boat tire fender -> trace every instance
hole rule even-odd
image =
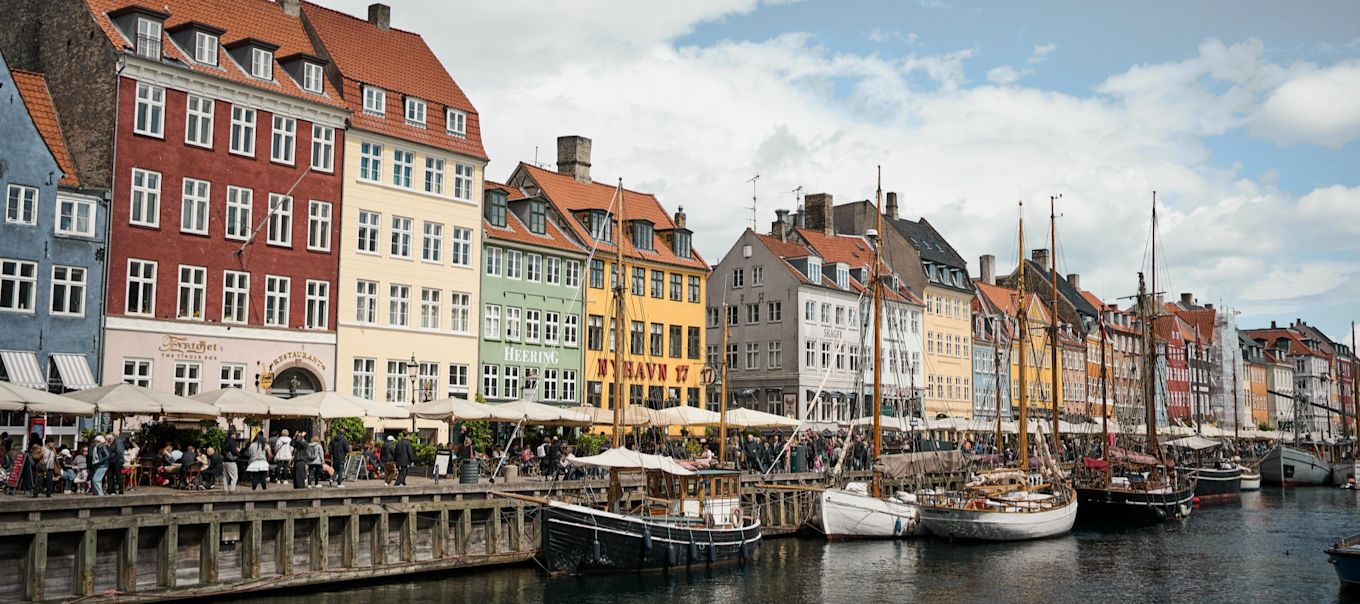
[[[601,551],[601,544],[597,535],[592,541],[591,558],[592,562],[597,564],[602,560]]]
[[[644,526],[642,534],[642,545],[644,552],[651,552],[653,545],[652,535],[649,527]]]
[[[716,545],[710,542],[708,547],[707,556],[708,562],[711,564],[717,562],[717,549]]]
[[[668,544],[665,559],[666,566],[669,567],[676,566],[678,561],[678,554],[674,544]]]
[[[692,564],[699,561],[699,550],[698,545],[692,538],[689,544],[688,558],[688,562]]]

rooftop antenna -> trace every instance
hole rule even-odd
[[[748,208],[751,210],[752,229],[758,229],[757,198],[757,186],[760,175],[757,174],[747,181],[753,185],[752,205]]]
[[[795,201],[796,211],[801,212],[803,208],[802,207],[802,196],[804,188],[801,184],[794,189],[785,193],[791,193],[795,196]]]

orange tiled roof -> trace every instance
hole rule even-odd
[[[773,253],[782,258],[792,258],[805,257],[811,254],[807,248],[799,244],[785,241],[772,235],[768,235],[757,233],[752,233]]]
[[[585,210],[609,210],[615,199],[616,187],[603,183],[578,181],[573,176],[561,174],[521,162],[517,170],[523,170],[564,217],[564,221],[582,241],[593,241],[585,227],[576,218],[574,212]],[[641,251],[632,245],[631,238],[622,233],[616,233],[615,239],[622,242],[623,252],[627,257],[708,271],[709,267],[695,248],[691,248],[692,258],[679,258],[662,240],[660,231],[674,229],[674,223],[654,195],[624,189],[623,199],[624,207],[622,216],[624,221],[645,220],[652,222],[655,230],[653,251]],[[613,244],[599,242],[597,253],[607,253],[615,251]]]
[[[383,30],[364,19],[311,3],[304,3],[302,11],[344,79],[342,95],[352,112],[352,127],[412,141],[482,159],[487,158],[480,131],[479,114],[468,98],[420,35],[393,28]],[[385,116],[376,116],[363,113],[361,84],[368,84],[387,90]],[[403,94],[427,101],[426,128],[406,124]],[[453,136],[446,132],[445,106],[466,112],[465,137]]]
[[[1187,310],[1177,307],[1173,311],[1178,316],[1194,327],[1198,328],[1200,336],[1204,339],[1206,343],[1212,343],[1214,335],[1214,325],[1216,317],[1215,309]]]
[[[824,232],[805,228],[799,228],[794,231],[822,258],[828,262],[843,262],[852,267],[869,267],[873,265],[873,252],[865,240],[857,236],[842,235],[828,236]]]
[[[1106,304],[1097,296],[1090,291],[1082,290],[1081,295],[1099,312],[1106,308]]]
[[[252,38],[279,46],[274,53],[275,59],[297,54],[318,55],[299,18],[286,15],[279,4],[270,0],[235,0],[228,2],[199,0],[84,0],[108,38],[116,48],[130,52],[134,50],[133,42],[108,18],[108,13],[132,6],[139,6],[170,15],[163,25],[166,30],[188,22],[198,22],[225,30],[219,39],[218,66],[203,65],[193,61],[190,53],[181,52],[168,35],[163,33],[162,52],[165,59],[172,60],[198,73],[313,102],[340,108],[345,106],[329,79],[323,78],[323,94],[304,91],[284,70],[275,65],[273,82],[250,77],[228,54],[225,47],[239,41]]]
[[[572,253],[585,254],[588,250],[575,241],[551,220],[546,221],[545,233],[541,235],[531,232],[514,212],[507,212],[506,227],[495,226],[483,219],[483,229],[487,236],[491,238],[553,248]],[[507,191],[509,200],[522,200],[528,197],[518,188],[486,180],[485,188]]]
[[[11,73],[21,96],[37,129],[51,151],[63,174],[59,182],[60,186],[79,187],[79,181],[66,146],[50,94],[42,74],[15,69],[11,69]]]

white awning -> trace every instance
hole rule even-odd
[[[27,351],[18,351],[0,350],[0,359],[3,363],[10,383],[16,384],[40,390],[46,391],[48,386],[44,373],[40,367],[35,353]]]
[[[51,353],[50,357],[55,363],[64,387],[70,390],[83,390],[98,387],[99,385],[92,375],[87,359],[84,354],[64,353]]]

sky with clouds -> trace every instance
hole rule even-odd
[[[688,0],[683,2],[390,0],[393,26],[422,33],[481,113],[492,179],[504,180],[518,161],[553,163],[557,135],[578,134],[593,138],[593,177],[656,193],[672,209],[684,205],[700,251],[714,263],[751,221],[752,176],[757,175],[757,223],[766,231],[776,208],[795,208],[795,190],[832,193],[838,202],[873,198],[875,166],[882,165],[884,190],[899,192],[903,216],[928,218],[975,268],[978,254],[996,254],[1001,271],[1015,263],[1017,201],[1024,200],[1028,247],[1046,247],[1049,196],[1059,194],[1059,271],[1082,274],[1082,285],[1108,300],[1132,294],[1146,261],[1152,191],[1158,191],[1160,285],[1171,297],[1191,291],[1202,301],[1236,308],[1244,328],[1302,317],[1340,340],[1360,313],[1360,30],[1360,4],[1351,0],[1308,2],[1147,2],[1091,7],[1081,2],[968,4],[959,2]],[[364,16],[366,0],[321,0],[329,6]]]

